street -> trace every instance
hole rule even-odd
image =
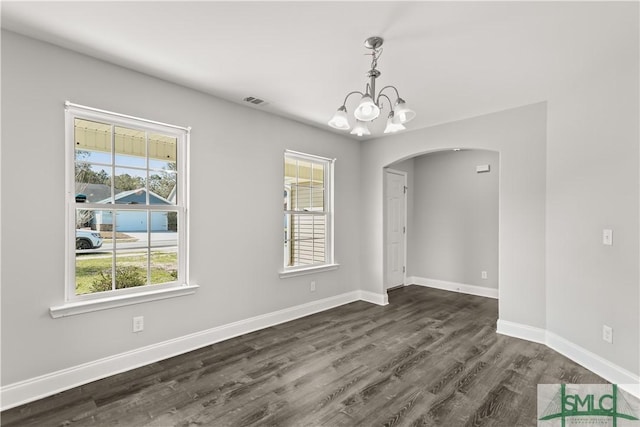
[[[116,242],[116,248],[118,252],[133,252],[145,249],[149,246],[152,248],[165,248],[163,249],[177,248],[178,235],[177,232],[154,232],[150,234],[151,240],[150,245],[147,245],[148,233],[140,233],[129,232],[125,233],[138,241],[130,241]],[[97,249],[80,250],[76,250],[76,254],[95,254],[113,250],[114,244],[109,241],[105,241],[101,247]]]

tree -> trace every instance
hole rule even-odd
[[[83,184],[86,189],[86,184],[109,184],[109,176],[105,170],[101,170],[97,172],[93,170],[91,164],[86,162],[91,153],[88,151],[78,150],[76,151],[75,174],[75,182],[78,184]],[[79,189],[81,193],[84,189]]]
[[[126,191],[133,190],[141,188],[145,188],[145,182],[144,178],[137,176],[132,176],[127,173],[115,176],[114,185],[116,192]]]
[[[91,222],[93,218],[93,211],[87,210],[76,210],[76,219],[75,217],[76,229],[77,229],[85,227],[90,226]]]
[[[177,184],[177,173],[176,175],[177,166],[175,162],[166,164],[168,165],[167,169],[152,175],[149,178],[149,190],[166,199],[170,200],[173,194]],[[177,212],[168,212],[168,228],[172,231],[177,231]]]
[[[101,170],[97,172],[91,169],[91,165],[86,163],[76,163],[75,174],[76,179],[76,183],[85,185],[88,184],[109,184],[109,176],[105,170]]]
[[[88,184],[108,184],[109,178],[107,173],[103,170],[97,172],[92,169],[90,164],[85,161],[90,157],[90,152],[81,150],[76,151],[75,173],[76,193],[85,193],[87,188]],[[93,218],[93,211],[77,209],[75,218],[76,228],[80,228],[88,226]]]
[[[149,177],[149,189],[160,196],[166,199],[169,199],[177,183],[176,174],[174,173],[162,171],[161,173],[154,174]]]

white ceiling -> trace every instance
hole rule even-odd
[[[637,38],[637,17],[616,3],[600,2],[330,2],[160,2],[156,1],[128,2],[2,2],[2,27],[243,104],[242,98],[253,95],[270,103],[260,109],[330,130],[326,123],[350,90],[363,90],[371,59],[363,45],[364,39],[375,34],[386,39],[378,66],[383,75],[378,79],[378,88],[391,83],[418,115],[407,127],[414,129],[545,100],[554,91],[580,77],[606,73],[621,47]],[[387,109],[373,128],[380,135]],[[353,96],[347,106],[351,112],[357,100]]]

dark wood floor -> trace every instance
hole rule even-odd
[[[536,425],[536,388],[538,383],[603,383],[601,378],[544,346],[496,334],[497,300],[413,286],[390,291],[390,305],[382,307],[362,302],[357,302],[236,338],[102,380],[1,413],[3,426],[236,426],[259,425],[284,426],[366,426],[385,425],[422,426],[490,426],[511,427]]]

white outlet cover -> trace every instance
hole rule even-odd
[[[144,318],[143,316],[133,317],[133,332],[139,332],[144,330]]]
[[[609,343],[612,343],[612,338],[613,332],[612,328],[606,325],[603,325],[602,332],[602,336],[603,340]]]

